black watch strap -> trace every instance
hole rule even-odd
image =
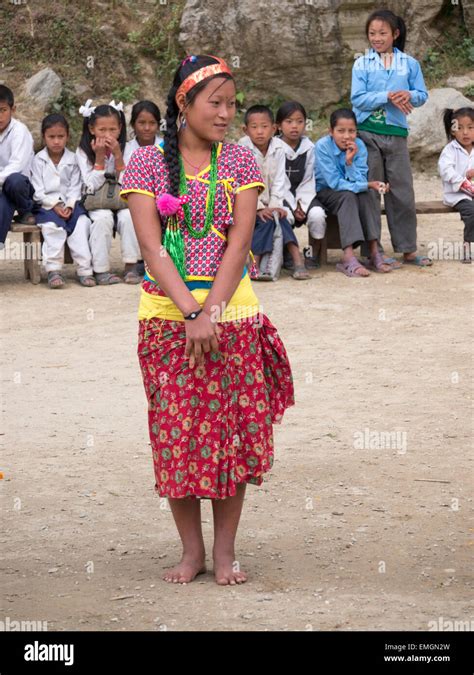
[[[202,308],[201,309],[191,312],[189,315],[185,316],[184,317],[185,320],[192,320],[196,319],[199,314],[203,311]]]

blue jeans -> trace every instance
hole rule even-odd
[[[253,235],[251,247],[252,253],[256,255],[262,255],[266,253],[270,253],[273,249],[273,235],[275,227],[275,222],[273,217],[266,221],[257,216],[256,223]],[[290,242],[292,242],[298,245],[297,239],[289,222],[286,218],[280,218],[279,220],[283,236],[283,244],[284,246]]]
[[[3,184],[2,190],[0,194],[0,243],[4,243],[11,225],[12,219],[16,209],[20,215],[34,211],[35,206],[35,202],[33,201],[34,189],[29,179],[21,173],[13,173],[8,176]]]

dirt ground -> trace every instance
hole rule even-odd
[[[138,287],[118,286],[84,289],[75,282],[72,266],[67,266],[68,287],[61,292],[24,282],[21,262],[14,260],[0,262],[2,336],[2,519],[2,589],[0,619],[46,621],[49,630],[423,630],[471,619],[468,562],[472,554],[472,532],[467,521],[472,508],[472,428],[471,417],[473,320],[472,267],[453,260],[439,260],[431,269],[407,268],[366,279],[348,279],[333,268],[339,254],[332,250],[329,267],[314,271],[312,280],[296,282],[284,272],[277,284],[253,284],[265,311],[280,331],[292,364],[297,402],[275,429],[276,462],[261,488],[249,485],[237,542],[237,557],[250,580],[240,587],[218,587],[210,571],[187,586],[170,585],[161,580],[163,570],[179,560],[180,545],[168,505],[154,493],[152,461],[148,440],[146,402],[136,356]],[[460,242],[462,230],[458,215],[419,217],[419,249],[426,253],[431,242]],[[416,180],[417,199],[440,198],[438,179],[425,176]],[[206,545],[212,547],[212,504],[202,505]],[[119,240],[113,240],[114,271],[120,271]],[[307,244],[306,232],[298,232],[301,245]],[[391,251],[384,224],[384,245]]]

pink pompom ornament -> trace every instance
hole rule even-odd
[[[184,217],[182,205],[190,200],[188,195],[183,195],[179,197],[176,197],[168,193],[165,193],[156,199],[156,204],[159,211],[162,216],[167,217],[174,215],[178,215],[180,218]]]

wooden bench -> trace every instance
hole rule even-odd
[[[329,249],[337,249],[341,250],[341,246],[337,216],[333,215],[328,215],[326,232],[325,236],[321,241],[319,260],[321,265],[327,264],[328,260],[327,253]],[[457,213],[452,207],[444,205],[441,201],[421,201],[416,203],[416,213],[421,215],[434,214],[444,214]],[[308,243],[312,251],[315,241],[308,232]],[[385,215],[385,209],[383,206],[381,214]]]
[[[24,255],[24,269],[25,279],[29,280],[34,284],[40,283],[41,277],[40,269],[41,253],[41,229],[36,225],[28,225],[12,222],[10,232],[23,233]]]
[[[23,233],[24,257],[24,271],[25,279],[30,281],[34,284],[40,283],[41,279],[41,248],[43,240],[40,227],[36,225],[27,225],[18,223],[13,221],[11,225],[10,231],[14,233]],[[69,248],[66,241],[64,256],[64,263],[67,264],[73,263]]]

